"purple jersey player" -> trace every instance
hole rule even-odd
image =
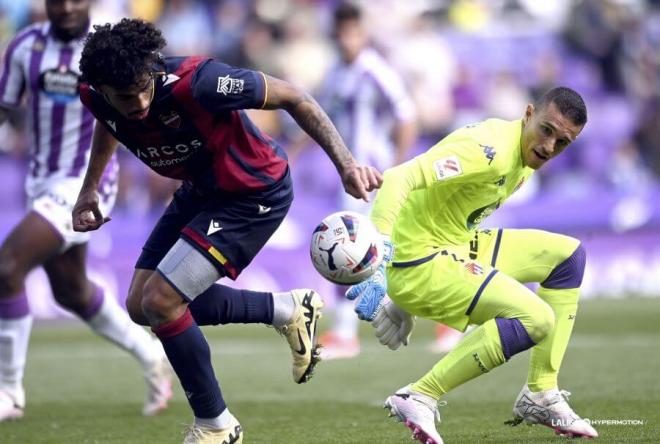
[[[290,175],[285,154],[275,141],[257,129],[242,110],[250,108],[283,109],[324,149],[337,168],[347,192],[357,198],[368,199],[368,192],[380,186],[382,179],[377,170],[357,164],[319,104],[292,85],[259,72],[235,68],[206,57],[163,58],[159,52],[166,44],[159,30],[142,20],[124,19],[116,25],[97,26],[86,42],[80,64],[84,82],[80,97],[99,122],[94,133],[91,160],[73,214],[74,230],[85,231],[96,229],[109,220],[99,206],[97,188],[105,168],[120,141],[155,172],[184,181],[148,239],[137,262],[128,300],[129,313],[136,322],[149,325],[160,339],[185,392],[195,417],[183,443],[242,443],[241,425],[226,407],[211,364],[209,347],[198,326],[223,323],[262,323],[273,325],[287,340],[292,350],[294,382],[301,383],[308,381],[317,361],[316,326],[322,304],[319,294],[307,289],[278,293],[269,293],[238,290],[215,283],[221,277],[235,279],[257,254],[285,217],[293,197]]]
[[[55,300],[87,323],[93,331],[133,354],[143,367],[149,391],[142,413],[152,415],[164,408],[171,393],[162,347],[143,329],[133,324],[112,295],[106,295],[103,289],[87,278],[85,264],[88,233],[73,232],[70,215],[89,159],[94,120],[90,112],[81,105],[78,92],[79,76],[78,62],[82,51],[82,41],[89,28],[89,0],[45,0],[48,22],[34,24],[19,33],[10,43],[6,51],[0,77],[0,123],[6,121],[8,109],[18,106],[25,94],[29,113],[30,164],[27,178],[28,212],[7,237],[0,248],[0,392],[0,421],[22,418],[25,404],[23,378],[28,342],[32,321],[24,288],[25,277],[30,270],[41,265],[46,271]],[[116,192],[117,165],[112,157],[98,185],[101,207],[108,213],[112,208]]]

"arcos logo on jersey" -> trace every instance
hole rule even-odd
[[[78,74],[72,71],[66,66],[63,65],[56,68],[44,71],[39,77],[39,88],[49,97],[54,101],[58,103],[66,103],[74,100],[78,100],[79,78]]]
[[[153,167],[159,167],[176,165],[181,163],[188,159],[191,155],[195,154],[203,144],[199,139],[194,139],[187,143],[181,143],[156,146],[143,147],[135,149],[135,154],[139,159]]]
[[[145,159],[177,156],[183,154],[191,154],[195,152],[202,146],[202,141],[195,139],[188,143],[182,143],[167,145],[162,145],[158,147],[153,146],[151,147],[145,147],[136,149],[135,153],[138,158]]]

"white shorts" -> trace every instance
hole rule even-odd
[[[49,222],[61,236],[63,240],[61,251],[65,251],[75,245],[89,242],[90,232],[77,232],[72,229],[72,212],[84,179],[76,177],[67,177],[65,178],[51,178],[35,183],[30,183],[28,194],[27,210],[36,212]],[[99,193],[99,207],[102,214],[107,216],[112,210],[115,203],[117,191],[117,181],[105,181]]]

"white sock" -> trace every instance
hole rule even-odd
[[[194,418],[194,426],[210,429],[226,429],[233,423],[235,419],[234,417],[226,407],[225,409],[218,417],[212,418]]]
[[[336,335],[338,337],[343,340],[351,340],[356,339],[358,334],[359,320],[354,310],[354,301],[344,300],[339,301],[335,307],[335,323],[333,327],[333,331]]]
[[[31,313],[23,317],[15,319],[0,319],[0,387],[8,391],[13,395],[17,396],[23,392],[22,383],[26,361],[29,339],[33,318]]]
[[[295,310],[295,302],[291,292],[284,292],[282,293],[273,293],[273,318],[272,325],[276,327],[281,327],[287,324],[292,320]]]
[[[162,358],[163,354],[162,348],[143,327],[133,323],[129,316],[124,310],[120,308],[115,298],[106,292],[101,306],[99,310],[96,314],[86,321],[95,333],[107,339],[133,355],[140,363],[145,370],[149,369],[154,362]]]

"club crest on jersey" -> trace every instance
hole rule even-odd
[[[164,125],[177,129],[181,126],[181,116],[177,112],[173,111],[169,111],[159,115],[159,118]]]
[[[449,156],[437,160],[433,163],[436,174],[437,180],[443,180],[448,179],[452,177],[458,176],[462,174],[462,168],[457,156]]]
[[[469,262],[464,265],[464,266],[466,270],[475,275],[482,275],[483,273],[483,269],[481,266],[474,262]]]
[[[228,75],[224,77],[218,77],[217,92],[224,95],[233,94],[239,94],[243,91],[244,85],[244,80],[232,78]]]

